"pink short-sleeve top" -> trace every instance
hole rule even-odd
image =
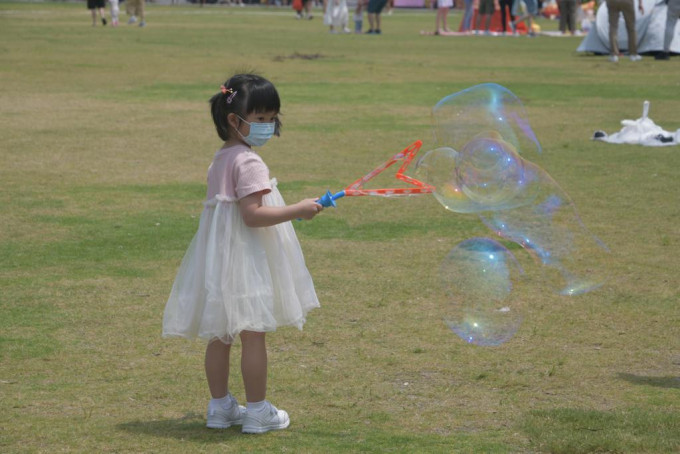
[[[235,201],[254,193],[262,191],[268,194],[271,190],[271,186],[268,168],[259,155],[246,146],[240,144],[218,150],[208,170],[207,183],[207,201],[217,196],[225,197],[229,200]]]

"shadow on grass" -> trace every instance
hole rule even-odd
[[[240,426],[235,426],[228,429],[220,430],[214,430],[206,428],[204,415],[193,412],[190,412],[179,418],[171,419],[164,419],[148,421],[136,420],[116,425],[117,429],[135,434],[150,435],[150,436],[172,438],[191,441],[210,442],[222,443],[227,438],[241,436]]]
[[[657,377],[644,376],[627,373],[619,373],[618,377],[629,382],[634,384],[645,385],[663,388],[669,388],[680,389],[680,377],[669,376]]]

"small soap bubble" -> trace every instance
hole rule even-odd
[[[521,326],[522,318],[523,296],[517,286],[522,278],[523,270],[512,253],[500,243],[488,238],[473,238],[461,242],[448,253],[440,267],[440,278],[447,297],[444,321],[455,334],[468,343],[480,346],[498,346],[510,340]]]
[[[460,213],[475,213],[490,211],[506,210],[531,203],[538,190],[537,184],[540,183],[540,175],[536,166],[523,159],[516,151],[514,146],[504,140],[497,132],[486,132],[473,137],[471,141],[463,145],[460,152],[450,147],[442,147],[426,152],[416,164],[415,177],[432,186],[435,198],[448,210]]]

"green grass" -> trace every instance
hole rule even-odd
[[[655,149],[590,142],[593,130],[618,131],[622,118],[639,118],[644,99],[651,101],[650,117],[667,130],[680,129],[679,60],[608,63],[605,58],[576,54],[578,39],[419,36],[434,26],[434,12],[399,10],[384,19],[383,36],[330,35],[320,21],[296,21],[288,9],[148,5],[148,27],[92,28],[84,3],[0,3],[0,452],[23,452],[490,452],[674,452],[680,450],[680,280],[676,272],[680,245],[680,155],[677,147]],[[476,216],[448,213],[431,196],[402,199],[345,198],[311,222],[294,223],[323,307],[311,313],[303,331],[284,329],[269,336],[269,397],[293,417],[288,431],[244,438],[236,429],[213,433],[203,427],[207,391],[202,370],[203,344],[160,338],[161,317],[178,265],[196,229],[204,195],[206,169],[218,144],[206,102],[230,73],[250,67],[260,71],[278,86],[283,102],[283,135],[261,151],[288,202],[341,189],[417,139],[431,146],[430,110],[442,97],[481,82],[498,82],[519,96],[545,152],[538,161],[573,199],[585,224],[612,249],[605,262],[609,281],[599,290],[576,298],[557,297],[538,285],[526,288],[524,325],[510,342],[492,349],[467,345],[441,322],[448,305],[441,293],[436,270],[446,253],[460,241],[476,236],[491,236]],[[541,273],[519,246],[506,243],[530,275]],[[230,387],[243,400],[241,377],[233,372]],[[556,23],[541,19],[543,29],[556,29]],[[235,345],[234,370],[238,370],[240,347]]]

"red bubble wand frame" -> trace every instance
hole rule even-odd
[[[336,206],[335,200],[347,196],[383,196],[383,197],[415,195],[433,193],[434,187],[404,174],[404,172],[419,151],[422,145],[422,141],[418,140],[400,152],[391,157],[389,160],[377,167],[342,190],[334,194],[330,190],[325,194],[319,198],[318,203],[325,207]],[[402,163],[395,175],[395,178],[412,186],[409,187],[367,189],[363,187],[365,183],[371,180],[397,162]]]

